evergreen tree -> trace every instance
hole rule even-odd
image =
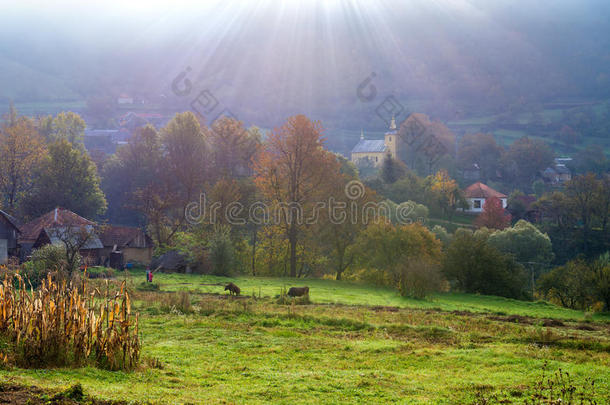
[[[399,176],[398,172],[397,163],[388,153],[384,158],[383,163],[382,161],[381,176],[382,180],[387,184],[393,184],[398,180]]]

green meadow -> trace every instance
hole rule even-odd
[[[610,316],[563,309],[545,302],[525,302],[495,297],[461,294],[438,294],[426,300],[405,299],[391,289],[333,280],[302,280],[250,277],[227,278],[181,274],[155,274],[156,291],[142,286],[145,276],[141,270],[119,275],[110,284],[117,284],[125,277],[132,292],[134,311],[139,312],[142,349],[142,366],[134,372],[112,372],[89,367],[40,370],[15,368],[0,370],[0,377],[12,382],[58,390],[80,382],[87,393],[101,399],[114,399],[137,403],[281,403],[389,403],[422,404],[521,403],[531,396],[543,373],[550,375],[560,369],[569,373],[571,383],[579,388],[588,384],[588,378],[595,378],[595,392],[587,394],[601,403],[610,396]],[[284,287],[310,286],[310,303],[302,306],[297,301],[282,305],[277,297]],[[241,297],[229,297],[222,287],[229,280],[241,287]],[[93,280],[102,288],[104,280]]]

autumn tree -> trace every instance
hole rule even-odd
[[[604,151],[604,147],[599,145],[589,145],[575,154],[573,160],[569,166],[573,173],[584,174],[589,172],[600,175],[610,171],[610,160]]]
[[[460,170],[469,170],[475,163],[479,166],[481,174],[481,180],[486,181],[496,177],[496,173],[499,168],[499,164],[503,151],[502,147],[497,144],[493,135],[489,134],[478,133],[476,134],[466,134],[461,138],[459,143],[457,164]]]
[[[359,181],[356,172],[351,170],[347,163],[343,162],[340,174],[330,179],[330,189],[328,195],[329,207],[321,212],[320,219],[314,229],[316,234],[323,243],[324,253],[328,256],[337,280],[341,280],[343,274],[354,262],[356,254],[353,248],[358,235],[368,224],[377,220],[376,216],[369,211],[367,216],[366,207],[377,200],[375,193]]]
[[[386,222],[379,222],[368,226],[359,236],[356,246],[358,254],[358,264],[367,271],[380,273],[375,278],[398,288],[403,295],[411,295],[420,296],[425,295],[438,287],[440,283],[440,277],[437,266],[441,255],[441,243],[434,235],[421,224],[402,225],[396,226]]]
[[[125,145],[119,147],[114,155],[104,164],[102,172],[102,188],[108,201],[108,208],[107,215],[111,222],[134,225],[144,225],[144,218],[140,209],[145,203],[137,198],[139,193],[155,184],[158,192],[163,192],[164,187],[160,184],[163,180],[162,172],[163,156],[160,136],[156,129],[150,125],[136,130]]]
[[[177,113],[161,132],[161,137],[164,154],[163,159],[166,173],[178,187],[182,198],[188,202],[202,191],[209,165],[208,149],[203,131],[195,115],[191,112]]]
[[[413,113],[405,120],[400,125],[398,132],[398,158],[407,164],[410,169],[418,171],[418,173],[428,175],[433,173],[433,167],[439,167],[441,159],[454,149],[455,141],[455,136],[452,131],[441,122],[430,119],[427,115],[419,113]]]
[[[436,202],[445,216],[451,221],[454,212],[459,208],[467,208],[466,202],[458,186],[457,182],[450,177],[446,169],[442,169],[429,179],[430,183],[430,188],[435,198]]]
[[[23,117],[16,117],[16,110],[4,117],[5,122],[0,129],[0,190],[1,196],[0,201],[4,201],[6,207],[12,211],[16,208],[18,201],[32,186],[32,173],[35,167],[39,164],[46,154],[46,148],[43,140],[36,129],[33,120]]]
[[[185,227],[187,218],[187,207],[191,204],[196,204],[200,202],[200,196],[203,192],[209,165],[206,140],[199,122],[192,112],[177,113],[161,131],[160,140],[161,157],[158,159],[156,148],[157,142],[151,127],[147,132],[147,139],[138,147],[143,148],[151,148],[146,156],[152,163],[157,161],[156,166],[147,174],[143,172],[144,180],[140,186],[134,190],[135,202],[135,207],[144,214],[158,244],[163,245],[170,244],[176,233]],[[146,177],[154,174],[152,179]]]
[[[64,139],[76,146],[82,146],[86,124],[79,114],[72,112],[61,112],[52,120],[51,127],[51,140],[55,141],[57,140]]]
[[[477,227],[485,227],[491,229],[503,229],[509,226],[511,219],[510,214],[507,213],[502,206],[502,203],[500,199],[496,197],[492,197],[485,200],[483,207],[483,211],[474,222]]]
[[[565,191],[570,207],[578,218],[583,230],[583,249],[586,255],[589,253],[589,243],[591,227],[595,216],[599,212],[599,208],[601,185],[593,173],[588,174],[575,177],[565,184]]]
[[[230,117],[223,117],[213,122],[211,126],[208,135],[214,166],[215,177],[227,177],[246,176],[251,174],[251,161],[261,141],[261,136],[260,131],[256,128],[246,129],[242,122]]]
[[[503,156],[501,162],[505,176],[521,189],[530,189],[532,183],[539,172],[550,166],[553,162],[554,153],[547,144],[541,141],[536,140],[532,140],[527,137],[522,137],[514,142]]]
[[[603,233],[607,233],[610,214],[610,173],[605,173],[599,182],[598,193],[598,214],[600,218],[601,225]]]
[[[333,154],[323,149],[322,129],[319,122],[313,122],[303,115],[290,117],[283,126],[271,132],[262,147],[254,163],[254,168],[256,175],[255,181],[261,193],[269,203],[270,207],[282,228],[288,243],[290,277],[297,277],[297,249],[305,228],[305,219],[314,217],[316,202],[326,197],[324,193],[327,188],[327,182],[339,173],[339,166]]]
[[[106,208],[106,201],[104,195],[99,186],[100,180],[95,166],[85,151],[75,147],[65,139],[61,139],[49,146],[49,153],[41,162],[35,170],[32,189],[23,202],[24,213],[29,216],[39,216],[59,206],[70,210],[84,217],[93,217],[104,212]]]
[[[161,245],[169,245],[176,234],[186,226],[186,208],[191,203],[198,203],[203,192],[209,165],[206,141],[203,130],[194,114],[188,112],[178,114],[158,133],[154,127],[148,126],[137,130],[126,146],[117,151],[116,159],[105,167],[109,182],[105,184],[110,188],[121,206],[126,205],[142,214],[146,221],[156,242]],[[111,177],[122,183],[118,188],[113,188]],[[124,189],[125,194],[120,194],[120,189]]]

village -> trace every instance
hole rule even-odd
[[[599,405],[610,399],[610,166],[610,3],[596,0],[529,3],[522,0],[385,0],[202,1],[185,0],[125,1],[29,0],[0,4],[0,121],[0,404],[35,405],[216,404],[278,404]]]

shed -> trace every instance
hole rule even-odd
[[[18,256],[18,237],[20,232],[15,219],[4,211],[0,210],[0,264],[5,264],[8,260],[8,256]]]

